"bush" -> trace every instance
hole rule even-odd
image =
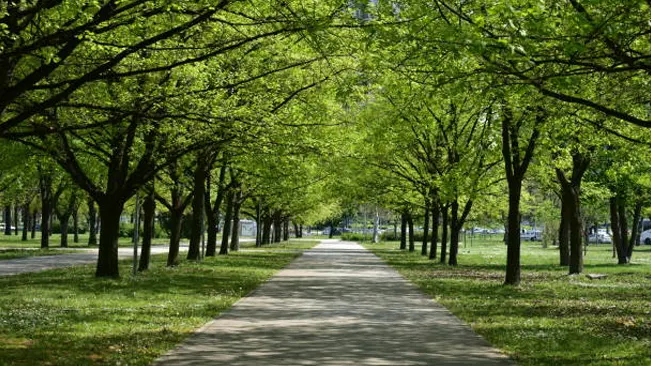
[[[399,241],[400,239],[400,231],[397,232],[397,237],[396,234],[395,236],[393,231],[386,231],[381,234],[380,239],[382,241]],[[424,233],[425,232],[420,231],[415,231],[414,234],[414,238],[415,242],[421,242],[422,244]],[[407,239],[408,241],[408,236]]]
[[[120,223],[119,237],[123,237],[132,238],[134,233],[134,224],[128,223]],[[154,238],[164,238],[168,237],[168,236],[161,226],[154,224]],[[139,235],[141,239],[143,236],[143,228],[141,224]]]
[[[372,240],[372,230],[370,233],[366,233],[366,236],[362,233],[343,233],[341,236],[341,240],[348,241],[359,241]]]

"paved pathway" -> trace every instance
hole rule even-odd
[[[323,366],[352,365],[514,365],[510,360],[491,347],[487,343],[447,310],[427,297],[374,255],[357,244],[332,241],[325,241],[298,259],[249,296],[242,299],[220,317],[204,326],[184,343],[157,361],[155,365],[226,365],[230,366],[315,365]]]

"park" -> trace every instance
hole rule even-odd
[[[284,0],[121,1],[25,0],[0,4],[0,365],[630,365],[651,365],[651,111],[647,92],[651,79],[651,4],[641,0],[610,1]]]

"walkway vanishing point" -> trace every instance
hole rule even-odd
[[[251,294],[241,300],[215,320],[205,325],[182,344],[155,362],[155,365],[224,365],[233,366],[310,365],[323,366],[346,365],[455,365],[515,365],[512,361],[491,346],[446,309],[427,297],[377,257],[357,244],[326,240],[303,255]]]

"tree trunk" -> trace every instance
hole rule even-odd
[[[628,263],[626,252],[622,244],[623,241],[621,236],[620,223],[618,208],[618,197],[616,196],[610,198],[610,213],[613,245],[616,251],[618,260],[618,264],[624,264]]]
[[[204,155],[200,154],[196,161],[193,184],[194,188],[194,194],[192,204],[191,232],[187,260],[201,260],[201,241],[204,218],[204,212],[206,180],[208,173],[208,169],[206,159]]]
[[[301,224],[299,224],[299,236],[297,237],[302,238],[303,236],[303,225]]]
[[[217,238],[218,230],[218,216],[210,208],[205,211],[206,215],[206,229],[207,233],[206,254],[204,255],[212,257],[216,255]],[[209,208],[209,206],[206,207]]]
[[[423,229],[424,233],[423,234],[423,238],[421,250],[421,255],[426,256],[427,256],[428,252],[428,241],[430,214],[430,208],[429,201],[425,199],[425,205],[424,222]]]
[[[31,225],[31,239],[35,239],[36,235],[37,225],[37,213],[35,210],[32,214]]]
[[[27,241],[28,239],[28,233],[30,225],[31,217],[29,210],[29,204],[25,203],[22,208],[23,225],[21,241]]]
[[[170,217],[170,234],[169,249],[167,261],[167,266],[175,266],[179,264],[179,257],[178,259],[181,237],[181,231],[182,227],[183,215],[184,208],[175,206],[169,211]]]
[[[406,250],[407,248],[407,222],[408,222],[406,213],[403,212],[401,215],[401,226],[400,245],[400,249],[402,250]]]
[[[79,214],[78,216],[79,211],[79,207],[75,204],[75,208],[74,206],[72,213],[73,223],[73,242],[75,243],[79,243]]]
[[[373,232],[372,243],[378,243],[379,241],[379,226],[380,220],[378,210],[376,205],[375,215],[374,217],[373,228]]]
[[[280,243],[282,238],[282,219],[281,214],[278,210],[274,215],[273,228],[273,242],[276,243]],[[330,237],[332,237],[333,233],[333,229],[331,225]]]
[[[49,246],[50,217],[52,210],[52,180],[51,176],[42,172],[39,167],[39,188],[41,199],[41,248],[46,250]]]
[[[632,257],[633,250],[636,245],[639,245],[638,240],[639,242],[639,228],[641,224],[642,202],[640,199],[636,199],[635,205],[633,213],[633,218],[631,231],[631,235],[629,239],[627,251],[627,256],[630,260]],[[641,192],[638,193],[641,194]]]
[[[507,253],[507,258],[505,284],[510,285],[519,285],[521,276],[520,261],[520,248],[521,244],[520,231],[520,202],[522,181],[517,177],[515,177],[508,182],[508,197],[509,201],[508,216],[508,230]]]
[[[19,216],[18,211],[19,213],[18,205],[14,203],[13,210],[14,216],[13,214],[14,220],[14,235],[18,236],[19,228],[19,223],[18,218]]]
[[[569,225],[571,213],[570,208],[570,204],[568,203],[562,188],[561,189],[561,214],[558,237],[559,243],[560,266],[569,266],[569,243],[570,237],[569,232]]]
[[[296,222],[292,221],[293,226],[295,234],[295,238],[300,238],[300,234],[298,224]]]
[[[431,206],[432,212],[432,232],[430,250],[429,255],[429,259],[432,260],[436,259],[437,255],[437,250],[438,250],[437,246],[439,226],[440,213],[440,209],[437,200],[434,200]]]
[[[262,227],[263,227],[262,216],[262,209],[260,200],[258,200],[256,207],[256,242],[255,246],[257,247],[261,247],[263,242]]]
[[[233,213],[233,205],[234,195],[231,190],[227,195],[226,199],[227,201],[224,226],[222,232],[222,240],[220,249],[219,254],[222,255],[227,255],[229,247],[229,238],[231,234],[231,224]]]
[[[97,246],[97,213],[95,205],[94,199],[90,197],[87,199],[88,211],[88,229],[89,233],[88,246]]]
[[[217,235],[219,231],[219,226],[221,218],[221,213],[220,209],[225,195],[226,190],[224,186],[227,170],[227,165],[225,162],[220,169],[219,181],[217,195],[214,205],[211,206],[210,201],[210,192],[211,186],[210,179],[210,175],[207,176],[206,181],[206,204],[207,232],[206,256],[215,256],[217,244]]]
[[[96,273],[96,277],[119,277],[118,254],[118,245],[120,217],[123,210],[124,203],[120,200],[113,197],[107,197],[102,201],[98,202],[99,206],[99,210],[102,222],[102,228],[99,239],[99,252]]]
[[[12,235],[11,225],[12,223],[12,219],[11,206],[9,205],[5,205],[4,210],[4,217],[5,227],[4,234],[9,236]]]
[[[441,206],[442,218],[442,229],[441,246],[440,263],[445,264],[447,259],[447,251],[448,229],[449,209],[449,205],[446,204]]]
[[[570,253],[569,274],[580,274],[583,270],[582,241],[582,222],[580,214],[580,202],[579,193],[575,188],[570,187],[567,198],[570,202],[568,209],[571,213],[570,220]]]
[[[286,218],[283,223],[283,241],[288,241],[289,239],[289,227],[290,219],[288,218]]]
[[[272,220],[268,212],[267,211],[263,217],[263,224],[262,241],[262,245],[267,245],[271,243],[271,234]]]
[[[451,203],[450,226],[450,246],[448,264],[452,266],[457,266],[457,258],[459,242],[459,233],[460,229],[459,220],[459,204],[457,198]]]
[[[60,243],[60,247],[65,248],[69,247],[68,246],[68,239],[69,225],[69,221],[70,217],[67,212],[64,214],[59,216],[60,225],[61,233]]]
[[[414,230],[413,217],[411,213],[411,211],[407,216],[408,225],[409,229],[409,252],[414,252],[415,250],[415,234]]]
[[[141,251],[139,260],[138,271],[144,271],[149,269],[150,265],[151,249],[152,241],[154,234],[154,222],[156,205],[155,200],[153,186],[151,190],[146,196],[143,203],[143,237]]]
[[[242,200],[242,192],[238,189],[234,196],[233,208],[232,225],[232,231],[230,247],[230,251],[239,251],[240,247],[240,215]]]

